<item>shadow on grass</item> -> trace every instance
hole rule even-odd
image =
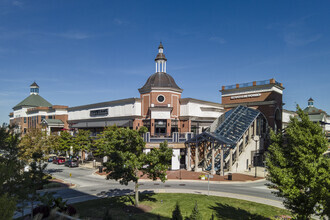
[[[112,189],[107,191],[103,191],[96,195],[101,199],[74,204],[80,214],[82,218],[86,218],[94,217],[96,220],[105,216],[107,212],[109,216],[113,219],[156,219],[169,219],[149,212],[153,209],[151,207],[143,204],[140,204],[144,201],[157,202],[157,198],[156,200],[153,196],[155,194],[151,191],[144,191],[139,193],[139,197],[140,207],[134,207],[135,199],[135,195],[133,190],[129,189],[120,189]]]
[[[215,207],[214,205],[209,208],[215,211],[215,216],[220,219],[244,219],[263,220],[269,220],[269,218],[256,214],[251,213],[243,209],[238,208],[227,205],[226,204],[216,203]]]

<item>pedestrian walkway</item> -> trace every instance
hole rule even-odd
[[[170,180],[193,180],[198,181],[196,180],[202,181],[206,181],[207,179],[207,174],[209,173],[203,172],[197,172],[184,170],[182,169],[183,170],[167,171],[167,179]],[[264,179],[263,177],[258,177],[256,178],[253,176],[246,174],[233,173],[232,176],[231,181],[230,179],[228,175],[228,174],[224,176],[216,175],[211,175],[214,177],[209,179],[211,180],[209,181],[218,181],[225,182],[240,181],[238,182],[252,181]],[[96,171],[96,174],[101,175],[106,175],[107,173],[103,171],[102,173],[99,173],[99,171]],[[145,175],[140,178],[142,180],[148,180],[148,177]]]

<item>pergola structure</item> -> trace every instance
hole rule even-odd
[[[266,120],[258,110],[242,106],[238,106],[222,115],[211,125],[209,129],[202,133],[197,135],[185,142],[187,150],[187,170],[191,170],[193,166],[195,172],[203,170],[210,171],[212,175],[218,170],[222,176],[224,173],[224,169],[232,170],[232,166],[239,158],[241,154],[252,138],[252,136],[260,135],[266,131],[267,124]]]

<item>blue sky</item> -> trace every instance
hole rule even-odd
[[[221,102],[220,86],[274,78],[284,84],[284,108],[294,111],[296,103],[306,108],[308,98],[313,97],[316,106],[330,113],[329,93],[330,77],[330,24],[329,1],[209,1],[137,1],[33,0],[0,0],[0,123],[9,121],[8,115],[14,106],[29,95],[29,86],[34,80],[40,85],[40,95],[53,104],[73,106],[139,96],[138,90],[155,70],[154,60],[159,42],[162,41],[167,59],[167,72],[173,76],[179,86],[184,89],[182,96],[217,102]]]

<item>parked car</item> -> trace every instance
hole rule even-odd
[[[49,155],[48,162],[54,162],[54,161],[56,158],[56,156],[54,155]]]
[[[65,158],[63,157],[56,157],[55,161],[54,159],[53,162],[54,163],[60,165],[65,163]]]
[[[79,161],[75,159],[70,159],[66,161],[65,162],[65,166],[72,167],[78,167],[79,165]]]

